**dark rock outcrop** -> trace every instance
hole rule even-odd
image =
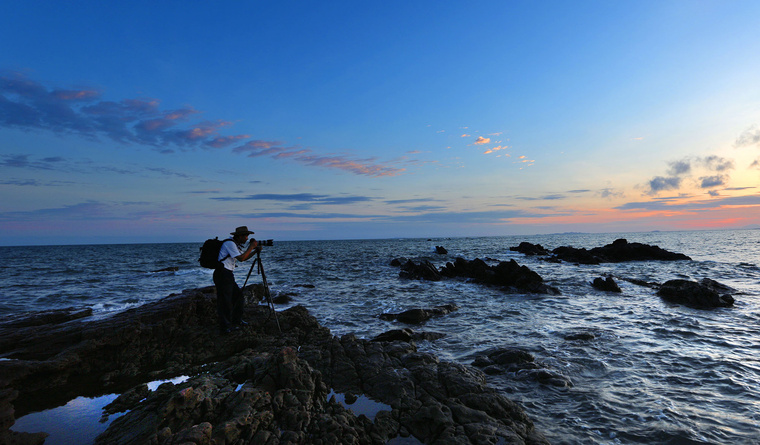
[[[622,291],[618,285],[612,277],[600,278],[602,277],[598,277],[593,280],[592,285],[595,288],[603,291],[621,293]]]
[[[412,279],[418,279],[432,281],[440,281],[442,278],[441,274],[431,262],[427,260],[421,260],[416,263],[411,260],[409,260],[401,266],[401,270],[399,275],[401,278]]]
[[[706,284],[680,279],[676,279],[667,281],[661,285],[657,293],[664,299],[670,302],[687,305],[691,307],[700,308],[731,307],[734,303],[734,298],[728,294],[720,295],[713,283],[720,284],[716,282]]]
[[[469,261],[459,257],[453,263],[449,262],[440,270],[442,276],[449,277],[458,277],[467,278],[479,283],[497,286],[516,291],[559,295],[559,290],[544,283],[541,276],[526,266],[521,266],[514,260],[500,262],[494,266],[490,266],[480,259]]]
[[[539,244],[534,244],[527,242],[521,242],[518,246],[514,246],[510,247],[510,251],[516,251],[530,256],[541,255],[548,255],[550,252]]]
[[[59,316],[35,316],[0,320],[0,324],[0,375],[0,443],[39,444],[45,435],[10,432],[15,417],[57,406],[79,395],[122,394],[106,409],[106,413],[129,412],[114,420],[96,442],[100,444],[184,443],[207,444],[298,443],[330,444],[334,443],[383,444],[396,437],[413,436],[425,443],[470,443],[547,444],[521,408],[485,383],[485,374],[474,368],[438,360],[434,355],[417,352],[415,344],[405,341],[361,340],[350,334],[336,338],[300,305],[278,313],[281,334],[267,305],[247,306],[245,316],[251,325],[225,336],[218,334],[213,287],[190,290],[106,318]],[[362,394],[389,407],[370,417],[353,413],[327,395],[331,393]],[[165,383],[150,392],[144,383],[181,375],[193,376],[181,384]]]
[[[436,248],[435,249],[437,254],[446,254],[448,253],[447,249],[446,249],[442,246],[436,246]]]
[[[556,257],[564,261],[582,264],[595,264],[611,262],[642,261],[647,261],[651,260],[662,261],[690,260],[691,258],[683,254],[670,252],[657,246],[648,245],[640,243],[630,243],[625,239],[619,239],[611,243],[602,247],[598,247],[588,250],[584,248],[577,248],[566,246],[555,248],[552,252]]]

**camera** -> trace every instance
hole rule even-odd
[[[272,239],[266,240],[257,240],[253,239],[258,243],[259,246],[273,246],[273,241]]]

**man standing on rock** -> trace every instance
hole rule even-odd
[[[232,237],[222,243],[219,254],[218,259],[224,266],[215,270],[212,277],[216,288],[219,323],[222,333],[228,333],[248,324],[242,318],[244,306],[244,299],[242,291],[235,280],[234,273],[237,261],[245,261],[252,257],[259,247],[255,239],[251,239],[246,250],[242,252],[243,246],[253,232],[248,230],[247,226],[236,227],[235,232],[231,232]]]

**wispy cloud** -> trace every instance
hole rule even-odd
[[[0,167],[4,167],[28,169],[50,170],[54,170],[60,167],[60,164],[66,160],[61,157],[47,157],[35,160],[30,160],[30,155],[22,154],[11,154],[9,155],[2,155],[0,162]]]
[[[614,208],[621,210],[670,211],[700,211],[724,207],[737,206],[760,206],[760,195],[744,195],[746,196],[727,197],[716,199],[683,202],[679,201],[675,202],[671,199],[658,199],[650,201],[636,202],[630,202]]]
[[[260,200],[280,202],[295,202],[326,205],[340,205],[351,204],[361,202],[373,201],[375,198],[364,196],[338,196],[322,195],[307,193],[301,193],[297,194],[256,194],[237,197],[212,197],[211,200],[228,201],[253,201]]]
[[[760,129],[756,126],[752,126],[739,135],[734,144],[736,148],[741,147],[760,144]]]
[[[474,145],[482,145],[487,144],[491,142],[491,139],[480,136],[479,136],[474,143]]]
[[[17,72],[0,74],[0,128],[18,128],[26,130],[41,130],[73,134],[93,139],[105,138],[125,144],[140,144],[150,146],[163,153],[172,153],[177,149],[197,147],[211,149],[231,147],[252,137],[246,134],[226,135],[220,132],[232,126],[232,122],[224,120],[196,120],[202,113],[190,106],[169,110],[160,110],[160,100],[152,98],[125,99],[120,101],[103,100],[101,92],[94,89],[62,89],[50,88]],[[287,159],[309,166],[341,170],[354,174],[378,177],[399,175],[406,170],[373,158],[359,159],[346,155],[322,155],[300,146],[286,147],[284,142],[253,140],[231,149],[235,153],[244,154],[250,157],[269,156],[275,159]]]
[[[484,151],[484,154],[488,154],[499,151],[504,150],[511,148],[512,147],[506,146],[497,146]],[[505,155],[508,156],[509,156],[509,154]]]

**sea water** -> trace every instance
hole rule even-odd
[[[543,366],[570,379],[574,386],[566,388],[544,385],[512,375],[489,375],[488,382],[523,407],[552,444],[623,444],[632,443],[757,444],[760,438],[760,230],[624,233],[461,238],[275,242],[260,255],[273,294],[286,293],[292,296],[292,304],[301,304],[336,335],[351,333],[368,339],[401,325],[379,319],[378,314],[456,302],[461,309],[412,328],[447,334],[443,339],[418,344],[419,349],[468,365],[480,352],[493,347],[519,347],[530,351]],[[184,244],[0,247],[3,297],[0,301],[0,315],[69,307],[89,307],[102,317],[190,288],[212,285],[211,271],[198,267],[199,242]],[[499,289],[455,280],[432,282],[401,279],[391,260],[398,257],[427,258],[438,267],[459,257],[492,261],[513,259],[540,274],[547,283],[560,289],[561,295],[506,293]],[[619,238],[657,246],[692,257],[692,261],[645,261],[591,265],[547,262],[508,250],[524,240],[551,249],[561,246],[591,248],[606,245]],[[624,278],[660,283],[675,278],[694,280],[709,278],[735,288],[735,307],[704,310],[666,303],[649,287],[633,284]],[[589,282],[604,275],[613,275],[624,292],[617,294],[595,290]],[[579,331],[593,333],[593,341],[567,341],[565,335]],[[241,286],[251,270],[248,261],[236,270],[236,279]],[[254,269],[247,282],[262,282]],[[445,246],[449,254],[435,254],[435,246]]]

